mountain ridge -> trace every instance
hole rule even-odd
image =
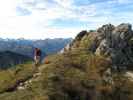
[[[67,47],[65,47],[66,52],[68,49],[68,51],[72,49],[81,49],[79,48],[85,49],[89,49],[87,50],[97,55],[101,55],[105,56],[111,60],[113,64],[122,64],[126,63],[133,64],[133,59],[131,55],[133,55],[133,40],[132,42],[133,37],[133,33],[131,24],[126,23],[126,24],[123,23],[117,26],[116,27],[110,24],[103,25],[103,26],[99,28],[95,31],[90,32],[84,31],[80,32],[77,36],[73,41],[74,42],[70,43]],[[119,62],[118,60],[119,58]]]
[[[0,99],[5,100],[28,100],[26,99],[33,100],[133,100],[133,69],[119,69],[113,70],[111,66],[119,64],[124,64],[125,62],[129,63],[128,58],[130,56],[132,60],[132,46],[127,44],[132,44],[132,40],[133,34],[130,24],[121,24],[116,27],[110,24],[106,24],[108,25],[104,25],[97,30],[88,32],[87,31],[83,31],[78,34],[77,37],[60,52],[56,54],[47,56],[45,59],[44,64],[38,66],[38,70],[39,76],[32,77],[37,74],[31,69],[33,69],[31,65],[24,65],[24,68],[20,67],[21,69],[18,73],[22,78],[16,76],[14,74],[16,70],[12,70],[10,74],[20,82],[21,78],[24,80],[20,74],[26,73],[24,77],[29,77],[29,71],[31,78],[24,83],[24,88],[23,86],[17,90],[5,92],[9,87],[12,82],[13,84],[10,86],[15,86],[16,82],[9,81],[10,84],[5,84],[0,81],[1,86],[4,85],[4,88],[0,87],[0,91],[2,91],[2,94],[0,94]],[[8,75],[8,79],[10,80],[13,78]],[[31,67],[30,71],[25,69],[28,68]],[[131,53],[128,57],[127,53]],[[115,44],[114,41],[118,41]],[[114,58],[111,56],[114,55]],[[122,59],[122,62],[119,61]],[[2,75],[4,74],[6,73],[2,73]],[[123,51],[124,48],[124,53]]]

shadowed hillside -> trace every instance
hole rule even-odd
[[[0,52],[0,69],[6,69],[10,67],[14,66],[18,64],[26,63],[26,62],[34,60],[32,58],[21,54],[13,53],[15,52],[6,51],[4,52]]]

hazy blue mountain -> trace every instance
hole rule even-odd
[[[71,38],[65,39],[58,38],[56,39],[52,39],[38,40],[34,40],[18,39],[0,39],[0,51],[10,51],[15,52],[20,54],[30,56],[28,57],[33,57],[34,53],[34,48],[37,47],[41,48],[42,52],[42,56],[45,56],[47,54],[55,53],[62,49],[67,44],[70,42],[71,42],[72,39]]]
[[[66,39],[58,38],[57,39],[53,39],[39,40],[33,41],[33,46],[36,47],[40,48],[47,54],[55,53],[59,51],[63,48],[69,43],[70,43],[72,39],[70,38]]]

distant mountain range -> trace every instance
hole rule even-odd
[[[34,53],[34,49],[37,47],[41,49],[42,51],[42,60],[46,55],[55,53],[59,51],[63,48],[64,48],[66,44],[67,44],[72,40],[71,38],[67,39],[60,39],[62,38],[54,39],[37,40],[15,39],[1,39],[0,37],[0,69],[5,69],[12,66],[19,64],[25,63],[25,62],[33,59]]]
[[[3,51],[5,52],[0,52],[0,69],[7,69],[7,68],[15,65],[24,63],[30,61],[32,61],[32,58],[21,54],[18,54],[13,52],[7,51]]]
[[[43,57],[48,54],[55,53],[62,49],[67,44],[70,42],[71,42],[72,39],[71,38],[65,39],[60,38],[52,39],[38,40],[34,40],[18,39],[4,39],[0,38],[0,52],[5,51],[9,51],[17,53],[31,57],[33,57],[34,53],[34,48],[37,47],[41,49],[42,51],[42,55]]]

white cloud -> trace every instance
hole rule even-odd
[[[55,4],[51,6],[50,6],[51,4],[46,0],[46,2],[41,2],[39,1],[35,2],[35,0],[25,1],[27,0],[19,0],[17,3],[17,0],[14,0],[12,3],[11,0],[6,0],[6,3],[5,1],[2,8],[0,8],[1,9],[6,9],[4,8],[8,1],[8,10],[6,11],[7,15],[5,15],[2,17],[0,17],[0,32],[2,32],[0,35],[0,37],[13,37],[18,38],[22,37],[29,38],[35,38],[60,37],[73,37],[82,29],[76,28],[67,28],[67,27],[63,29],[52,25],[52,22],[57,19],[74,19],[78,20],[87,21],[84,19],[87,19],[89,13],[91,16],[91,13],[94,9],[94,7],[90,6],[85,6],[80,7],[80,8],[74,5],[72,0],[54,0],[55,2]],[[27,16],[21,16],[15,15],[15,7],[16,7],[19,6],[30,11],[31,11],[32,14]],[[87,12],[82,13],[83,10]],[[86,10],[89,8],[91,10]],[[2,12],[0,16],[3,14]],[[8,34],[5,34],[6,33]]]
[[[60,5],[66,8],[71,8],[74,1],[72,0],[53,0],[56,2]]]
[[[121,22],[122,21],[131,21],[133,16],[132,16],[130,12],[126,13],[128,11],[119,12],[114,12],[120,8],[117,9],[117,4],[125,4],[131,3],[131,0],[114,0],[101,2],[85,5],[78,5],[78,7],[75,3],[74,4],[75,0],[1,0],[0,3],[0,37],[21,38],[19,37],[32,38],[43,38],[52,37],[74,37],[80,30],[85,29],[89,29],[93,28],[93,29],[103,24],[110,23],[117,24]],[[58,19],[71,21],[73,19],[81,22],[89,23],[87,27],[82,27],[84,26],[78,27],[74,26],[70,28],[71,27],[61,27],[54,25],[54,21]],[[16,13],[16,7],[22,8],[22,10],[18,9]],[[25,13],[24,14],[23,9],[27,11],[31,13]],[[52,3],[49,1],[53,1]]]
[[[81,20],[89,17],[90,16],[94,16],[95,14],[95,6],[93,5],[84,6],[80,6],[80,7],[73,4],[73,0],[53,0],[58,4],[55,4],[50,6],[49,2],[45,1],[47,2],[37,2],[36,5],[34,5],[31,7],[30,7],[26,5],[24,6],[23,4],[23,7],[31,10],[31,8],[32,8],[32,13],[39,16],[39,17],[43,17],[43,19],[54,20],[59,18],[62,19],[67,19],[76,18],[77,20]]]
[[[48,29],[44,29],[42,32],[42,30],[38,31],[39,32],[34,34],[32,33],[26,33],[28,34],[24,33],[18,33],[20,34],[16,33],[0,33],[0,36],[4,38],[7,38],[7,36],[10,38],[18,38],[25,37],[27,39],[44,39],[44,37],[47,38],[69,38],[71,35],[71,37],[75,37],[77,33],[79,33],[80,30],[83,30],[81,29],[74,28],[76,29],[72,28],[67,28],[63,29],[57,28],[46,28]]]
[[[1,0],[0,3],[0,18],[3,17],[8,17],[15,16],[16,12],[15,13],[15,8],[17,4],[17,1],[15,0]],[[19,1],[20,0],[18,0],[18,1]]]

